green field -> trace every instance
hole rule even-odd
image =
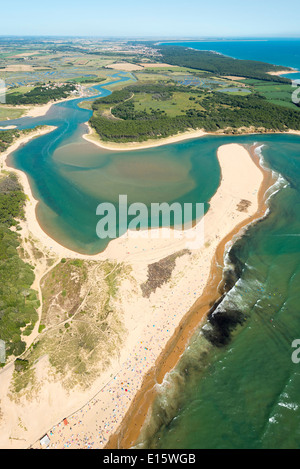
[[[274,82],[266,83],[265,81],[251,79],[247,80],[243,80],[243,83],[250,86],[253,90],[266,98],[270,103],[278,105],[295,110],[299,110],[299,108],[293,103],[292,99],[292,95],[294,88],[289,84],[283,84]]]
[[[160,100],[154,99],[152,94],[146,93],[140,93],[134,96],[133,99],[134,106],[136,111],[145,111],[150,114],[152,110],[163,111],[167,115],[171,117],[180,115],[180,113],[185,112],[190,109],[199,110],[205,110],[201,104],[201,98],[198,97],[196,98],[194,93],[182,92],[178,91],[173,93],[172,97],[168,99]]]
[[[292,101],[292,94],[294,90],[291,85],[287,84],[275,84],[273,85],[261,85],[254,87],[259,93],[267,98],[270,102],[293,109],[298,109]]]
[[[244,95],[248,94],[250,93],[238,92],[239,91],[234,92],[224,91],[224,93],[229,95],[232,96],[246,96]]]
[[[160,80],[165,81],[167,81],[171,80],[170,76],[165,73],[161,73],[157,72],[158,73],[153,73],[141,71],[136,71],[135,70],[134,75],[140,82],[147,83],[154,83]]]
[[[28,92],[32,90],[33,88],[33,86],[21,86],[16,88],[10,89],[5,93],[8,95],[14,93],[20,94],[20,95]]]
[[[11,108],[0,105],[0,120],[12,119],[16,119],[22,116],[24,112],[24,109],[12,108],[11,106]]]

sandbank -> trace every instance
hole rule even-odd
[[[296,73],[299,71],[295,69],[291,70],[290,68],[286,70],[274,71],[267,72],[269,75],[278,76],[285,74],[291,74]]]

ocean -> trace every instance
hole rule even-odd
[[[249,228],[247,232],[233,247],[226,262],[236,273],[237,281],[215,311],[215,319],[237,316],[242,320],[222,341],[215,339],[225,331],[213,329],[209,321],[196,333],[175,370],[166,377],[152,408],[152,415],[140,436],[139,446],[149,448],[300,448],[300,365],[292,361],[292,342],[300,337],[300,295],[299,291],[300,269],[300,136],[284,134],[236,136],[210,136],[146,150],[130,152],[107,152],[81,139],[91,112],[78,107],[80,99],[54,105],[44,117],[19,119],[9,123],[20,128],[28,128],[43,124],[56,125],[57,129],[51,133],[35,139],[16,151],[11,157],[10,163],[28,174],[35,197],[39,200],[37,215],[42,225],[49,234],[64,245],[83,253],[92,254],[104,249],[107,242],[96,238],[96,205],[105,200],[114,203],[120,193],[129,194],[129,201],[140,201],[148,204],[154,201],[205,202],[208,210],[209,200],[218,187],[220,175],[216,154],[218,147],[225,143],[260,144],[260,155],[264,162],[277,176],[277,182],[270,194],[268,216]],[[240,58],[251,58],[300,68],[298,58],[293,61],[277,50],[294,49],[293,57],[299,57],[299,41],[273,41],[230,43],[206,47],[223,52],[220,47],[226,47],[228,55],[236,56],[239,48]],[[110,93],[98,85],[99,96]],[[163,178],[153,178],[159,169]]]
[[[270,63],[276,65],[294,68],[299,71],[298,73],[292,74],[282,75],[293,80],[300,79],[300,39],[298,38],[290,39],[276,38],[270,39],[256,38],[258,39],[238,40],[240,41],[225,39],[216,41],[195,41],[173,42],[169,44],[175,45],[193,48],[192,49],[214,51],[237,59],[250,60],[255,60]]]
[[[166,377],[153,407],[152,418],[142,433],[140,443],[147,448],[300,448],[300,397],[299,393],[300,377],[300,365],[292,362],[292,342],[300,337],[299,285],[300,275],[300,195],[299,191],[300,165],[299,142],[281,142],[279,137],[274,146],[267,142],[261,151],[267,164],[280,174],[274,194],[269,200],[269,215],[248,230],[246,234],[232,248],[228,262],[235,267],[239,279],[214,313],[225,317],[240,313],[244,321],[234,329],[224,345],[213,339],[207,332],[211,327],[209,322],[197,332],[175,370]]]
[[[139,447],[167,449],[275,449],[300,448],[300,365],[292,360],[293,340],[300,338],[300,154],[299,138],[288,142],[283,135],[263,137],[259,151],[266,165],[277,173],[278,180],[270,195],[268,216],[249,228],[246,234],[232,248],[227,259],[228,265],[235,268],[238,280],[214,313],[216,318],[230,318],[237,314],[243,319],[231,332],[229,338],[218,343],[219,329],[209,321],[194,336],[176,368],[166,376],[162,385],[158,386],[158,396],[151,409],[151,417],[140,434]],[[259,60],[300,68],[300,40],[273,40],[258,42],[205,43],[205,47],[238,58]],[[204,43],[184,43],[190,47],[203,49]]]

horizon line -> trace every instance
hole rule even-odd
[[[126,39],[130,38],[139,39],[159,38],[170,39],[186,39],[184,40],[193,39],[257,39],[274,39],[278,38],[293,39],[300,39],[300,32],[299,35],[285,35],[251,36],[229,36],[225,35],[219,36],[195,36],[197,35],[189,36],[179,36],[147,35],[143,36],[139,35],[135,36],[125,35],[105,35],[101,36],[93,35],[67,35],[49,34],[41,35],[37,34],[33,35],[25,34],[0,34],[0,38],[7,37],[12,37],[49,38],[47,37],[56,38],[100,38],[98,39],[105,38]]]

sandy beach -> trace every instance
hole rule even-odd
[[[23,111],[23,113],[21,117],[40,117],[45,115],[49,110],[53,104],[56,104],[60,102],[66,101],[70,99],[74,99],[74,95],[73,97],[64,99],[57,101],[52,101],[46,104],[42,105],[27,106],[21,105],[17,106],[11,105],[5,105],[5,108],[17,109]],[[9,123],[9,121],[14,119],[11,119],[7,118],[7,122]],[[6,130],[8,130],[8,127],[5,127]]]
[[[134,142],[122,143],[106,142],[101,140],[99,136],[91,126],[87,123],[88,129],[88,134],[84,134],[83,137],[86,140],[104,149],[114,151],[120,151],[137,150],[164,145],[181,141],[188,139],[196,138],[204,136],[209,134],[201,129],[197,130],[192,129],[188,131],[177,133],[179,134],[168,137],[159,139],[150,139],[144,142]]]
[[[212,255],[210,270],[206,284],[201,294],[179,324],[164,350],[156,361],[154,366],[144,378],[141,388],[136,394],[131,406],[117,431],[111,437],[105,448],[110,449],[132,448],[136,443],[143,426],[150,417],[150,408],[157,394],[159,387],[167,378],[168,373],[173,370],[188,345],[191,338],[206,317],[211,307],[220,297],[222,293],[222,277],[224,262],[224,256],[236,239],[241,236],[248,226],[265,216],[267,209],[266,199],[265,195],[268,190],[275,182],[272,172],[262,168],[254,145],[249,151],[257,167],[262,171],[263,179],[257,194],[257,210],[247,219],[243,220],[234,227],[221,241],[217,242],[215,251]],[[218,156],[220,162],[220,154],[224,149],[229,150],[229,144],[219,148]],[[211,202],[213,208],[213,200],[217,197],[218,191]]]
[[[296,73],[299,71],[295,69],[291,70],[290,68],[286,70],[274,71],[268,72],[269,75],[278,76],[285,74],[291,74]]]
[[[244,147],[236,144],[220,146],[218,154],[222,175],[222,180],[218,190],[211,200],[211,206],[204,218],[205,244],[178,258],[170,281],[159,288],[147,298],[142,295],[140,285],[147,280],[148,265],[187,247],[186,236],[176,237],[171,229],[168,238],[146,239],[141,232],[136,238],[124,236],[112,241],[103,253],[93,256],[84,256],[69,250],[57,243],[44,233],[36,220],[35,209],[37,201],[33,198],[27,178],[23,173],[18,172],[29,200],[26,206],[26,221],[22,225],[22,236],[32,235],[38,245],[57,259],[64,257],[72,257],[97,260],[114,259],[132,266],[132,277],[121,283],[117,305],[122,311],[127,334],[120,356],[113,360],[109,368],[84,392],[79,389],[68,391],[57,381],[49,379],[50,366],[45,356],[36,365],[36,374],[40,382],[40,388],[37,392],[37,397],[31,401],[24,399],[14,403],[7,397],[14,367],[9,365],[1,371],[0,390],[0,407],[3,415],[0,424],[6,430],[0,432],[0,448],[15,448],[40,447],[39,438],[47,432],[50,437],[50,448],[104,448],[112,435],[117,435],[117,440],[112,438],[109,445],[119,444],[125,447],[132,445],[140,428],[137,421],[131,427],[135,432],[127,432],[127,441],[120,443],[124,434],[124,416],[133,415],[131,406],[143,383],[151,387],[151,370],[157,367],[158,360],[164,350],[171,351],[170,343],[176,338],[176,333],[197,299],[201,297],[209,281],[212,266],[221,240],[225,240],[227,249],[233,236],[238,234],[244,225],[252,221],[258,212],[259,203],[258,196],[263,178],[262,170],[255,164]],[[197,316],[197,326],[208,311],[204,301],[204,312]],[[147,411],[135,406],[140,413],[140,427]],[[246,211],[238,208],[241,200],[248,200]],[[68,417],[68,426],[61,423],[64,417]],[[43,273],[42,268],[36,279],[37,284]],[[200,223],[190,230],[201,230]],[[222,248],[219,255],[223,258],[224,252]],[[171,369],[175,362],[172,355]],[[165,370],[160,366],[162,377]],[[181,354],[175,353],[177,361]],[[192,334],[189,328],[187,339]],[[151,400],[147,399],[147,409]],[[162,234],[165,229],[156,231]]]
[[[49,110],[53,104],[64,101],[65,100],[60,100],[62,101],[55,101],[57,102],[52,101],[44,105],[39,105],[33,106],[27,109],[23,117],[40,117],[45,115]]]
[[[28,184],[28,180],[26,176],[22,171],[15,170],[7,166],[6,161],[7,157],[21,146],[25,144],[31,140],[35,138],[50,132],[57,128],[53,126],[44,126],[36,130],[34,129],[26,135],[19,138],[4,152],[0,154],[1,169],[12,170],[17,173],[22,180],[22,185],[26,180]],[[24,190],[27,194],[25,186]],[[15,125],[10,127],[15,128]]]
[[[297,135],[299,136],[300,134],[300,130],[296,131],[298,130],[290,130],[287,132],[285,133]]]
[[[52,105],[79,98],[80,97],[84,97],[84,95],[76,96],[73,95],[66,98],[54,101],[54,100],[51,101],[46,104],[40,105],[25,106],[23,105],[18,106],[10,105],[5,105],[6,108],[16,109],[20,109],[24,111],[22,117],[39,117],[43,116],[48,112]],[[8,121],[12,119],[7,119],[7,123]]]
[[[88,133],[81,136],[87,141],[94,144],[100,148],[112,151],[127,151],[140,150],[175,143],[189,139],[193,139],[210,135],[229,135],[223,129],[216,132],[206,132],[201,129],[193,129],[176,134],[169,137],[157,139],[149,139],[143,142],[127,142],[123,143],[103,141],[92,127],[87,122]],[[239,133],[234,135],[252,135],[264,133],[268,134],[281,133],[273,131],[265,131],[262,127],[259,131],[252,127],[242,127],[238,129]],[[300,131],[294,130],[290,130],[282,133],[287,133],[299,135]]]
[[[43,116],[48,112],[52,105],[64,102],[78,98],[78,96],[69,96],[68,98],[60,99],[62,100],[52,101],[44,105],[37,105],[33,106],[28,109],[23,117],[39,117]]]

